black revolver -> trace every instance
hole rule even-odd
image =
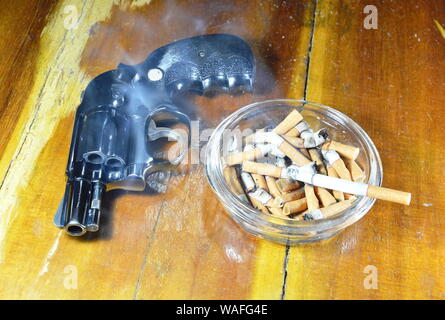
[[[225,92],[233,95],[252,91],[255,66],[253,54],[248,44],[236,36],[225,34],[213,34],[184,39],[171,43],[152,52],[144,62],[132,66],[121,64],[114,70],[106,72],[93,79],[84,92],[82,101],[77,110],[66,172],[67,180],[65,194],[54,219],[55,224],[74,237],[99,230],[99,223],[101,212],[101,199],[106,191],[118,188],[135,191],[145,190],[147,176],[154,172],[164,170],[170,170],[182,160],[186,152],[187,148],[172,160],[155,158],[158,138],[167,138],[188,145],[190,137],[184,138],[171,128],[172,123],[180,122],[190,127],[189,115],[183,111],[183,101],[191,93],[199,95],[210,95]]]

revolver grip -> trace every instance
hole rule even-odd
[[[255,68],[254,57],[250,48],[246,42],[238,37],[226,34],[212,34],[177,41],[154,51],[141,66],[144,70],[160,70],[165,76],[165,85],[171,96],[186,92],[193,92],[199,95],[212,95],[216,93],[228,93],[233,95],[252,91]]]

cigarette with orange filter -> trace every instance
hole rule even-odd
[[[327,172],[323,162],[323,160],[319,150],[315,148],[311,148],[313,149],[309,149],[309,153],[312,161],[314,161],[317,167],[318,171],[322,174],[327,175]]]
[[[310,129],[310,127],[308,123],[306,121],[302,120],[295,126],[287,132],[284,134],[287,136],[297,137],[301,135],[301,133],[305,131]]]
[[[275,198],[280,197],[281,195],[281,193],[277,186],[275,177],[266,176],[265,178],[269,191],[270,194]]]
[[[324,159],[333,167],[340,178],[343,179],[352,181],[351,173],[349,171],[346,167],[345,163],[344,162],[336,151],[332,150],[322,150],[322,154]]]
[[[277,125],[273,130],[274,133],[279,134],[284,134],[293,128],[300,122],[303,120],[303,116],[296,110],[293,110],[286,116],[284,120]]]
[[[366,177],[366,175],[365,173],[360,167],[355,160],[349,159],[346,158],[344,162],[345,162],[346,167],[349,171],[351,174],[352,180],[357,182],[361,182],[365,181]]]
[[[239,152],[230,154],[224,158],[226,166],[233,166],[241,163],[246,160],[255,160],[260,158],[264,156],[270,151],[272,147],[271,146],[263,145],[258,145],[260,146],[253,147],[244,151]]]
[[[281,199],[274,198],[270,193],[265,190],[261,188],[257,188],[255,191],[249,192],[249,196],[253,198],[261,203],[267,207],[269,207],[282,208],[284,204]]]
[[[411,194],[407,192],[364,184],[359,182],[354,182],[350,180],[335,178],[329,176],[318,174],[308,166],[300,167],[293,165],[286,168],[282,168],[271,165],[245,161],[242,166],[244,171],[284,178],[290,178],[294,180],[298,180],[307,184],[320,187],[331,190],[337,190],[349,194],[360,195],[407,205],[409,205],[411,198]]]
[[[301,153],[309,159],[310,159],[310,155],[306,148],[304,144],[305,139],[304,141],[302,138],[289,136],[285,135],[280,136],[283,138],[293,146],[298,149]]]
[[[284,193],[280,196],[284,203],[296,200],[298,200],[305,197],[305,193],[304,188],[300,188],[300,189],[285,193]]]
[[[311,211],[308,212],[304,214],[303,219],[306,220],[317,220],[329,217],[341,212],[351,207],[353,201],[351,200],[344,200],[339,202],[338,202],[327,207],[325,207]]]
[[[251,174],[251,175],[254,181],[257,188],[260,188],[265,190],[268,191],[268,188],[267,183],[265,179],[265,176],[260,174],[252,173]]]
[[[356,160],[359,154],[360,150],[358,147],[353,146],[341,143],[336,141],[331,140],[326,142],[322,145],[322,149],[327,150],[333,150],[335,151],[343,157],[353,160]]]
[[[263,133],[258,133],[254,135],[253,142],[259,144],[268,143],[266,144],[271,144],[275,146],[295,163],[299,165],[304,165],[311,162],[300,150],[296,148],[281,136],[273,132],[261,132]],[[238,155],[237,161],[241,159]],[[244,160],[252,160],[254,159],[249,159],[245,158]]]
[[[285,203],[283,207],[283,213],[288,216],[288,215],[301,212],[307,209],[308,208],[308,204],[305,197],[300,199],[288,202]]]
[[[316,196],[315,191],[313,186],[309,184],[305,184],[304,188],[306,200],[307,202],[307,207],[308,211],[311,211],[320,208],[318,199]]]
[[[248,194],[248,197],[254,208],[266,214],[270,214],[271,213],[268,208],[259,201],[254,198]]]
[[[285,139],[287,141],[292,145],[297,148],[302,149],[300,148],[305,148],[304,143],[304,139],[300,138],[301,137],[296,137],[285,135],[281,135],[281,137]]]
[[[337,202],[336,198],[328,191],[324,188],[318,187],[314,187],[316,196],[322,204],[323,207],[326,207]]]
[[[282,178],[277,180],[276,179],[276,183],[278,188],[281,193],[286,193],[300,188],[302,185],[300,182],[296,181],[292,181],[288,179],[284,179]]]

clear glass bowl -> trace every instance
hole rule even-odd
[[[360,154],[356,161],[366,173],[366,183],[373,185],[380,186],[383,178],[382,164],[377,150],[370,138],[360,126],[344,114],[327,106],[300,100],[278,99],[254,103],[240,109],[222,121],[213,133],[207,145],[206,158],[206,174],[210,185],[233,219],[249,232],[262,238],[276,242],[293,245],[306,242],[317,241],[333,236],[360,219],[370,210],[376,200],[368,197],[358,197],[350,208],[329,218],[309,221],[299,221],[279,218],[265,214],[255,209],[248,204],[241,201],[229,188],[223,176],[223,148],[227,148],[226,143],[226,134],[231,135],[233,131],[249,128],[255,130],[263,128],[269,125],[277,125],[292,110],[296,108],[315,131],[323,127],[327,128],[331,139],[360,147]]]

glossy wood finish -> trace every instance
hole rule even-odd
[[[0,179],[0,298],[158,299],[171,298],[198,299],[241,299],[245,298],[288,299],[321,298],[332,299],[431,298],[442,299],[445,288],[441,267],[444,263],[444,178],[442,124],[445,119],[444,41],[433,19],[445,25],[445,5],[439,1],[376,1],[379,17],[377,30],[366,30],[363,26],[365,1],[160,1],[123,1],[118,5],[110,1],[23,1],[1,7],[1,36],[0,92],[4,98],[0,106]],[[339,235],[327,241],[290,248],[254,238],[243,231],[230,219],[207,185],[202,166],[184,165],[169,178],[167,192],[162,194],[113,191],[107,194],[103,230],[80,240],[71,238],[52,226],[52,218],[63,193],[65,168],[75,110],[82,90],[94,76],[115,67],[118,62],[139,63],[151,51],[174,40],[194,35],[217,32],[233,33],[244,37],[254,49],[260,67],[256,94],[237,97],[196,98],[201,129],[212,128],[223,118],[238,108],[251,102],[276,97],[303,98],[335,107],[357,121],[370,135],[380,152],[384,168],[384,185],[413,192],[413,201],[410,207],[378,202],[368,215]],[[378,272],[378,289],[364,289],[364,267],[374,265]],[[67,289],[65,285],[73,267],[77,269],[78,289]],[[69,29],[70,4],[76,8],[80,20],[75,29]]]

